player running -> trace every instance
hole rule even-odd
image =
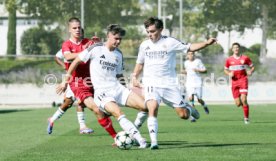
[[[187,119],[191,116],[197,119],[199,118],[199,114],[196,109],[193,108],[182,99],[181,93],[178,87],[176,72],[175,70],[176,66],[176,52],[181,51],[185,53],[188,51],[195,51],[203,48],[214,43],[216,40],[212,38],[205,42],[197,43],[194,44],[184,43],[174,38],[166,36],[162,36],[161,33],[163,29],[163,21],[157,18],[151,17],[144,22],[145,28],[148,34],[149,39],[142,42],[140,46],[135,68],[132,75],[133,77],[133,86],[139,87],[139,81],[137,81],[138,77],[143,69],[143,80],[145,95],[145,102],[147,107],[149,111],[149,116],[147,120],[148,130],[150,135],[151,141],[151,149],[158,149],[157,135],[158,131],[158,123],[157,118],[158,112],[158,108],[161,102],[162,101],[169,106],[174,108],[179,117],[183,119]]]
[[[195,57],[195,53],[190,51],[190,52],[187,53],[187,59],[184,63],[184,66],[185,70],[181,72],[187,75],[186,80],[186,85],[185,83],[187,95],[191,105],[194,106],[194,97],[196,96],[198,101],[203,107],[206,114],[209,114],[209,110],[205,102],[202,98],[202,79],[200,75],[201,73],[205,73],[207,72],[206,68],[200,59],[196,58]]]
[[[251,60],[248,56],[242,55],[240,52],[240,44],[238,43],[233,43],[232,45],[232,49],[233,55],[227,58],[225,62],[225,67],[224,71],[231,79],[232,83],[232,92],[235,103],[237,107],[242,106],[243,108],[244,118],[244,122],[245,124],[249,124],[249,106],[247,101],[248,87],[248,76],[251,76],[254,71],[255,68]],[[246,70],[249,66],[250,69],[248,71]]]

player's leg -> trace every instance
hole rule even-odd
[[[80,105],[78,105],[77,108],[77,117],[80,127],[80,134],[89,134],[94,132],[94,130],[90,128],[87,127],[85,122],[85,118],[84,107],[83,107]]]
[[[115,102],[111,101],[109,102],[104,103],[100,106],[104,106],[104,109],[109,113],[113,115],[118,121],[120,125],[123,130],[128,132],[133,135],[133,138],[139,142],[140,146],[140,148],[146,148],[146,142],[144,138],[141,135],[139,131],[132,122],[127,119],[125,115],[122,111],[121,109]]]
[[[145,103],[148,110],[148,114],[147,125],[151,141],[151,149],[154,150],[159,148],[158,145],[158,141],[157,137],[158,133],[158,122],[157,118],[159,105],[161,101],[161,97],[160,97],[159,93],[163,89],[151,86],[146,86],[145,89]]]
[[[63,115],[67,110],[67,109],[71,107],[73,103],[74,102],[72,98],[65,98],[63,103],[53,115],[49,118],[48,119],[47,133],[50,134],[54,131],[53,130],[54,122],[63,116]]]
[[[192,106],[195,107],[194,102],[194,95],[193,93],[190,97],[189,95],[189,101]]]
[[[189,103],[192,107],[195,107],[194,102],[195,93],[195,89],[196,88],[192,87],[187,86],[187,88],[186,86],[187,92]],[[189,118],[191,122],[196,122],[196,119],[191,116]]]
[[[180,92],[178,88],[174,87],[170,87],[163,90],[163,102],[167,104],[168,106],[173,107],[178,115],[181,119],[189,119],[192,117],[196,119],[199,119],[200,116],[197,110],[189,104],[185,102],[185,101],[182,97]]]
[[[101,111],[95,103],[92,97],[88,97],[84,99],[84,103],[86,106],[88,108],[93,111],[96,116],[97,120],[98,118],[98,123],[107,131],[112,138],[114,138],[116,135],[117,134],[114,128],[113,129],[112,120]]]
[[[239,107],[241,106],[240,93],[240,87],[236,85],[233,85],[232,83],[232,93],[236,106]]]
[[[241,94],[241,99],[243,108],[244,116],[244,122],[245,124],[249,124],[249,106],[247,100],[247,95],[245,94]]]
[[[139,110],[139,111],[136,118],[134,122],[134,125],[138,128],[140,128],[147,118],[148,116],[148,111],[146,107],[145,106],[144,99],[139,95],[134,92],[130,92],[128,96],[127,100],[125,104],[126,104],[126,106]]]
[[[142,97],[144,100],[144,91],[142,87],[132,87],[130,90],[135,93]]]
[[[160,148],[158,146],[158,142],[157,138],[158,134],[158,122],[157,118],[159,105],[158,101],[154,100],[155,99],[151,99],[146,101],[146,105],[148,109],[148,114],[149,114],[147,122],[148,129],[151,140],[151,148],[152,150]]]
[[[146,120],[148,116],[148,112],[143,111],[139,111],[141,112],[138,112],[136,118],[134,122],[134,125],[139,129],[145,121]],[[138,95],[142,97],[143,103],[143,107],[144,105],[144,93],[143,88],[137,87],[132,87],[131,90],[132,92],[137,94]],[[139,102],[141,102],[141,101],[142,100],[138,101]],[[141,104],[139,103],[140,105],[141,107]]]
[[[187,90],[186,90],[188,98],[190,104],[194,107],[194,88],[190,87],[186,87]]]
[[[240,97],[236,97],[238,98],[234,98],[235,103],[237,107],[240,107],[242,105]]]
[[[196,90],[196,94],[198,101],[203,107],[206,114],[209,114],[209,110],[207,105],[203,99],[202,98],[202,87],[198,87],[194,90]]]
[[[241,80],[240,83],[240,95],[242,96],[240,96],[242,104],[244,116],[244,122],[245,124],[249,124],[249,106],[247,101],[248,85],[248,81],[246,78],[245,80]]]
[[[206,114],[209,114],[209,110],[208,107],[203,99],[198,99],[198,101],[203,107]]]

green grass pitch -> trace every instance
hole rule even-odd
[[[47,118],[54,113],[56,109],[16,110],[0,110],[0,160],[15,161],[93,161],[165,161],[231,161],[269,161],[276,160],[276,105],[251,105],[250,110],[251,122],[248,126],[244,124],[243,119],[242,109],[238,108],[233,105],[210,105],[210,114],[206,115],[200,106],[197,107],[201,114],[201,118],[195,124],[188,121],[179,119],[171,108],[164,107],[160,107],[158,120],[159,122],[159,150],[141,149],[134,147],[129,150],[121,150],[111,146],[113,140],[100,126],[92,113],[86,109],[86,116],[87,124],[95,130],[95,133],[90,135],[82,135],[78,133],[78,126],[75,108],[69,109],[65,115],[59,120],[55,124],[53,133],[50,135],[46,134]],[[137,111],[131,109],[123,108],[129,119],[134,121]],[[149,141],[146,123],[141,128],[142,135]],[[115,127],[117,131],[122,131],[118,123],[112,118]]]

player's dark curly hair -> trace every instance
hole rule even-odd
[[[158,29],[162,29],[163,28],[163,24],[162,20],[155,17],[150,17],[144,21],[144,25],[146,29],[147,28],[152,25],[156,25],[154,26]]]
[[[118,34],[120,34],[120,36],[125,36],[126,32],[120,25],[116,24],[110,24],[109,26],[108,24],[107,30],[107,34],[111,32],[113,35]]]

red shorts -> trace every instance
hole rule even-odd
[[[248,79],[239,79],[241,80],[233,81],[232,82],[232,94],[234,98],[234,99],[239,98],[241,94],[243,94],[247,95],[248,91]]]
[[[77,82],[72,82],[69,84],[71,89],[75,96],[75,97],[77,100],[79,104],[83,103],[83,102],[86,98],[92,96],[90,97],[94,97],[94,89],[90,81],[89,83],[88,83],[82,80],[77,80]]]

